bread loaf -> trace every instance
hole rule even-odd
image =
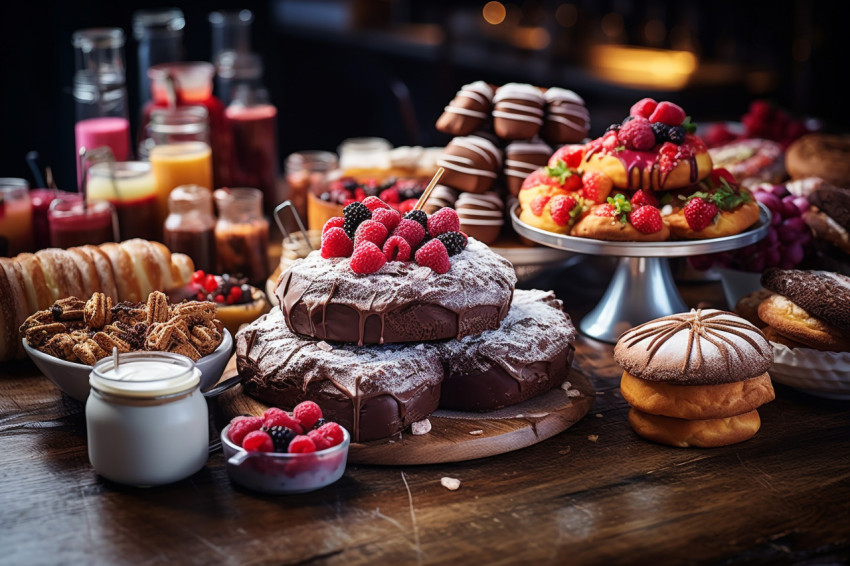
[[[119,244],[113,243],[77,247],[66,250],[54,248],[41,250],[34,254],[24,253],[12,258],[0,258],[0,361],[24,357],[19,327],[29,315],[51,306],[54,302],[72,296],[86,298],[97,292],[102,292],[115,302],[126,301],[139,302],[155,290],[165,291],[187,285],[194,271],[192,259],[182,254],[173,254],[162,244],[135,238]]]

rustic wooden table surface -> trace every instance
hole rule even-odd
[[[776,400],[760,409],[763,425],[756,438],[738,445],[711,450],[679,449],[648,443],[633,434],[626,421],[627,407],[618,390],[619,372],[611,358],[612,346],[581,339],[575,366],[591,379],[598,392],[596,405],[582,421],[562,434],[520,451],[464,463],[403,467],[349,466],[340,482],[316,492],[291,497],[254,494],[230,483],[221,451],[212,454],[202,471],[174,485],[144,489],[125,487],[100,478],[88,463],[83,405],[63,396],[28,362],[0,365],[0,564],[284,564],[437,563],[472,564],[559,563],[591,564],[846,563],[850,560],[850,403],[824,401],[778,386]],[[718,284],[682,286],[685,302],[724,305]],[[461,480],[458,491],[448,491],[439,481],[446,476]],[[583,296],[565,297],[567,305],[588,304]]]

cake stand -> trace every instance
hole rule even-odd
[[[537,243],[563,250],[582,254],[620,257],[611,282],[600,301],[581,321],[579,327],[584,334],[601,341],[615,343],[621,333],[635,326],[656,318],[689,310],[677,290],[669,267],[668,258],[689,256],[733,250],[758,242],[766,236],[771,220],[770,210],[759,203],[759,221],[747,230],[732,236],[702,240],[655,242],[627,242],[607,241],[556,234],[533,227],[521,221],[518,216],[519,206],[512,207],[510,214],[513,226],[518,234]]]

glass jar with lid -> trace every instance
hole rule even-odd
[[[208,459],[209,443],[208,409],[200,388],[200,371],[191,359],[180,355],[162,352],[135,352],[104,358],[95,364],[90,375],[91,390],[85,407],[89,460],[99,475],[116,482],[136,486],[156,486],[179,481],[199,471]]]
[[[194,185],[181,185],[172,190],[169,197],[169,214],[165,221],[163,243],[173,252],[183,253],[191,257],[196,268],[209,273],[215,269],[215,221],[211,191],[205,187]]]
[[[214,197],[219,216],[215,229],[217,273],[245,276],[253,284],[262,286],[269,274],[268,244],[269,240],[269,224],[263,215],[263,193],[255,188],[232,188],[215,190]]]

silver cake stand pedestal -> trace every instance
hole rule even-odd
[[[584,334],[601,341],[615,343],[621,333],[635,326],[656,318],[688,310],[675,285],[669,265],[668,258],[689,256],[733,250],[758,242],[766,236],[771,220],[770,210],[759,204],[760,214],[758,222],[746,231],[732,236],[703,240],[656,242],[625,242],[607,241],[556,234],[533,227],[519,220],[519,205],[513,207],[510,212],[513,227],[521,236],[540,244],[575,253],[602,256],[615,256],[620,258],[612,280],[600,301],[580,322],[579,327]]]

